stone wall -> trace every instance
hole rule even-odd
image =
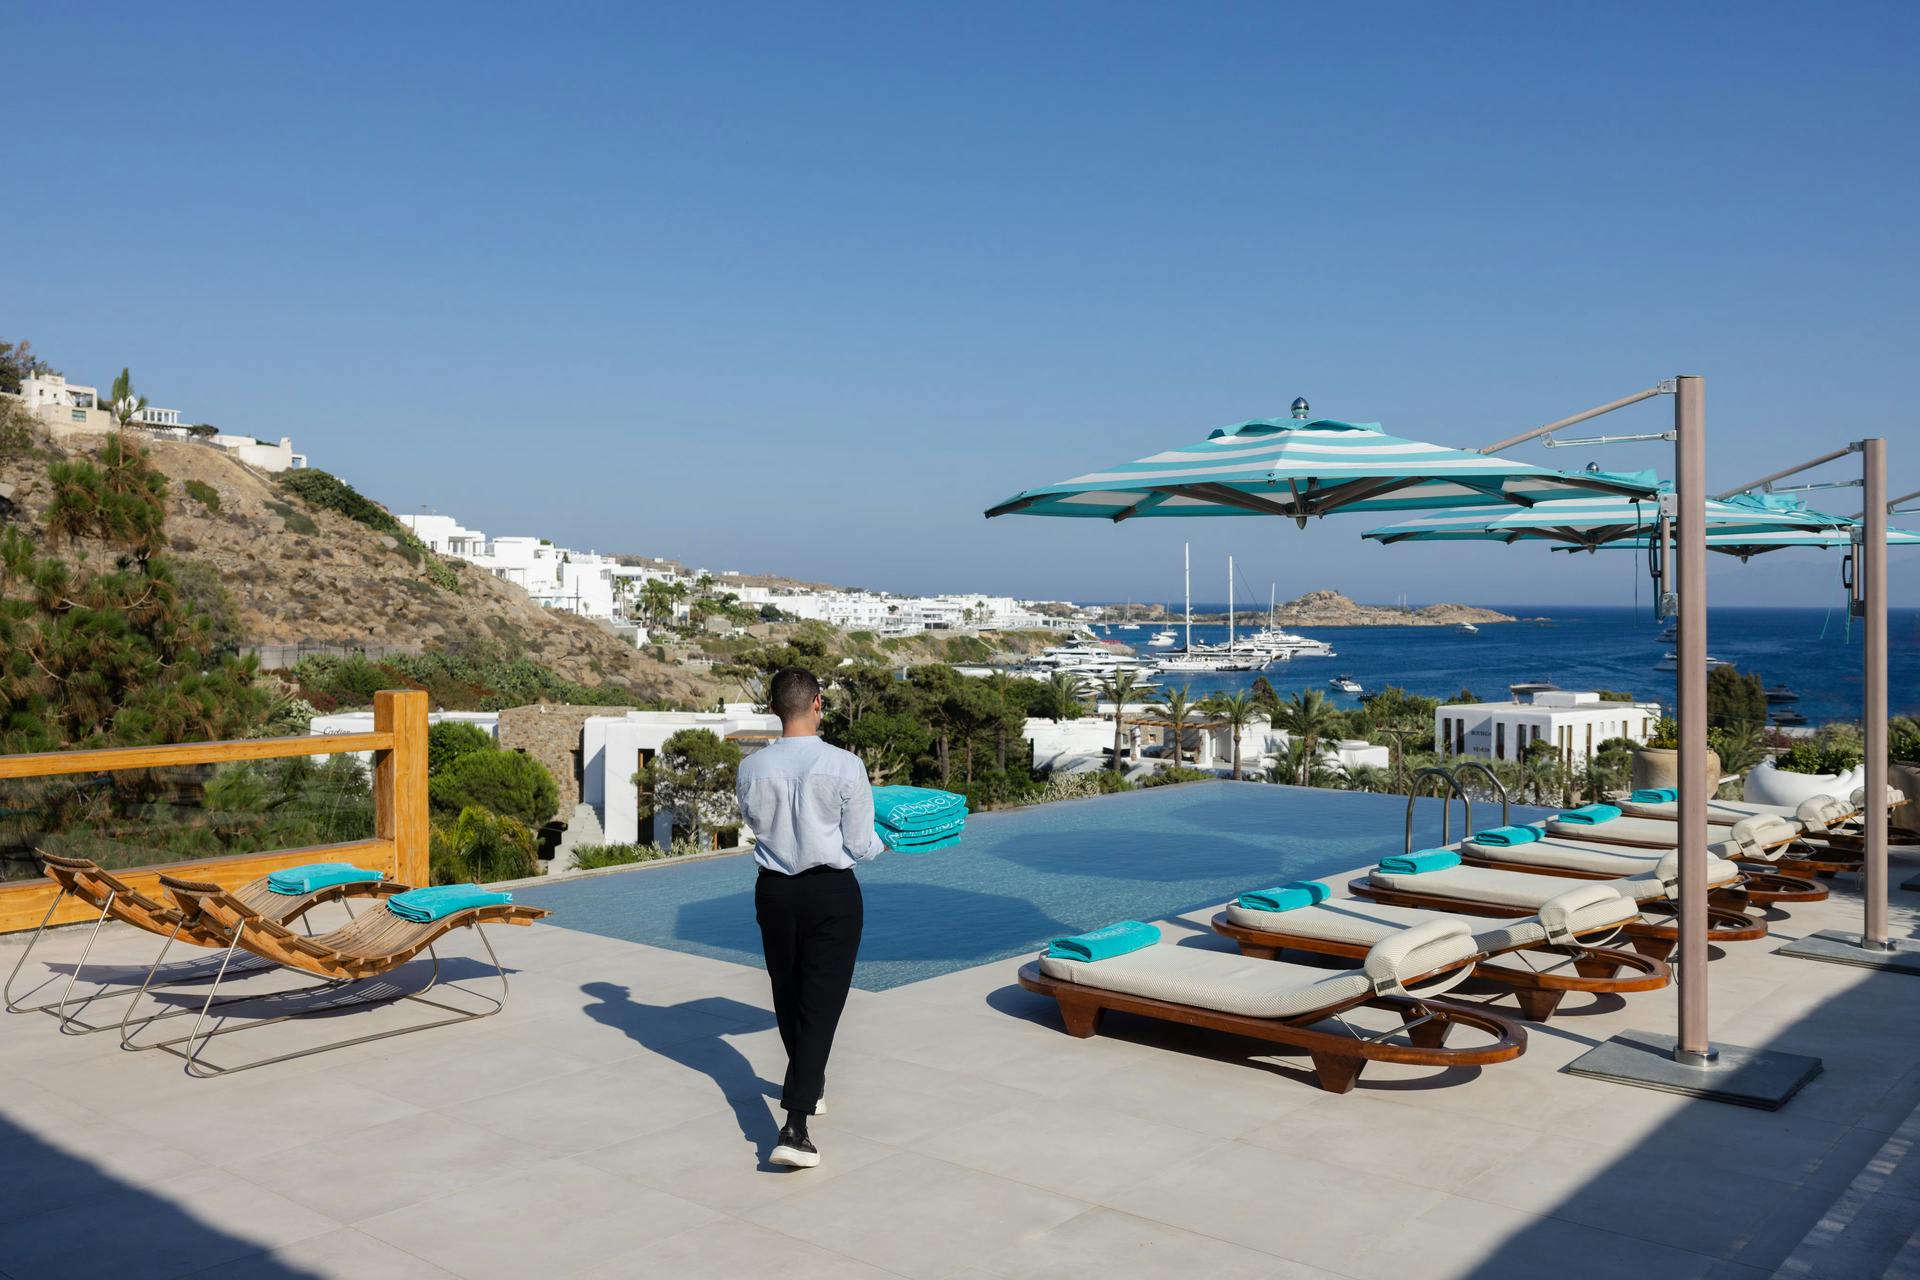
[[[569,819],[580,802],[580,757],[582,728],[587,717],[599,715],[622,715],[632,708],[620,706],[583,706],[552,704],[536,704],[504,709],[499,718],[499,745],[505,749],[523,751],[543,763],[558,784],[560,800],[559,815],[562,821]]]

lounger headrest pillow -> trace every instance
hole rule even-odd
[[[1615,888],[1603,882],[1590,882],[1556,896],[1541,905],[1536,915],[1547,932],[1549,940],[1558,943],[1572,942],[1575,930],[1574,919],[1585,908],[1605,903],[1617,903],[1622,897]]]
[[[1661,884],[1667,897],[1678,898],[1680,866],[1680,856],[1678,850],[1673,850],[1662,856],[1655,868],[1654,873]]]
[[[1908,802],[1905,793],[1891,785],[1887,786],[1887,807],[1896,807]],[[1866,806],[1866,790],[1864,786],[1854,790],[1851,794],[1852,808],[1863,810]]]
[[[1371,947],[1363,963],[1363,970],[1378,995],[1403,990],[1405,981],[1475,955],[1477,949],[1469,923],[1463,919],[1444,919],[1425,922],[1387,937]]]
[[[1729,842],[1735,844],[1745,856],[1770,857],[1765,846],[1783,843],[1791,839],[1796,833],[1792,825],[1778,815],[1762,814],[1747,817],[1734,824],[1729,832]],[[1813,803],[1809,801],[1799,807],[1805,810]],[[1800,817],[1803,822],[1809,821],[1803,812]]]
[[[1837,802],[1832,796],[1816,795],[1805,800],[1796,807],[1795,816],[1809,833],[1820,834],[1828,830],[1829,823],[1835,819]],[[1772,815],[1757,815],[1735,826],[1756,821],[1758,817]]]

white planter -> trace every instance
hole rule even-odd
[[[1744,781],[1743,798],[1749,802],[1796,807],[1807,799],[1824,795],[1844,800],[1858,784],[1850,780],[1852,775],[1805,774],[1777,769],[1771,761],[1765,761],[1749,771]]]

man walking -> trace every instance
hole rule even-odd
[[[791,668],[778,671],[771,682],[770,705],[783,724],[782,738],[748,757],[738,770],[737,797],[742,817],[755,834],[758,871],[755,902],[778,1027],[789,1060],[780,1101],[786,1118],[770,1160],[777,1165],[815,1167],[821,1158],[808,1133],[808,1119],[822,1113],[825,1071],[835,1031],[849,991],[863,926],[863,904],[853,865],[877,857],[886,847],[876,834],[872,794],[864,764],[857,756],[825,743],[818,735],[823,712],[819,680],[808,670]]]

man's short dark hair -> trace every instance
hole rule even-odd
[[[821,687],[817,678],[812,672],[803,668],[784,668],[775,673],[770,686],[770,705],[772,710],[784,723],[804,715],[821,692]]]

